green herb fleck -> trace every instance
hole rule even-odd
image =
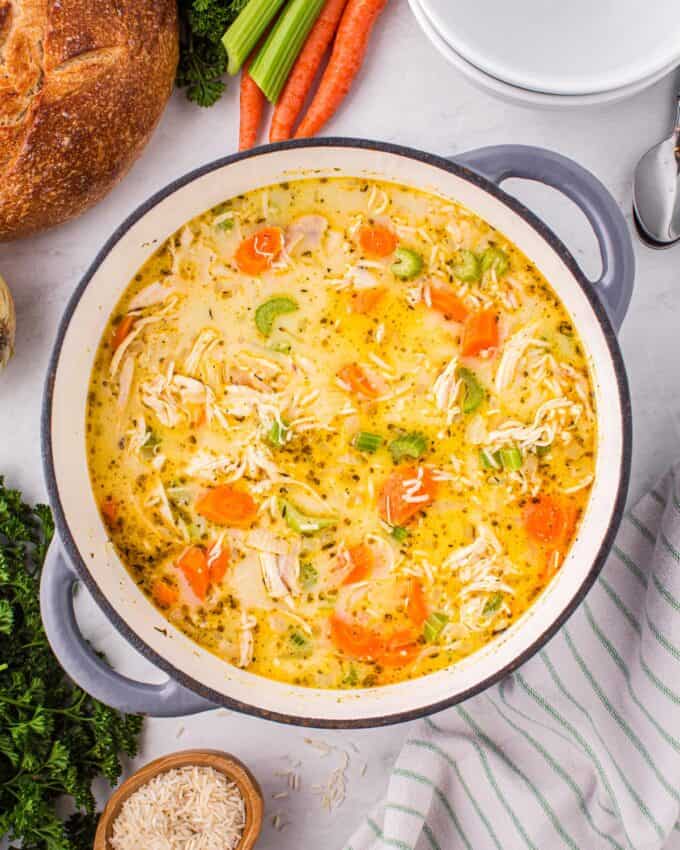
[[[483,609],[483,615],[489,615],[499,610],[503,601],[503,595],[501,592],[497,592],[491,596],[485,605]]]
[[[318,570],[309,562],[302,562],[300,565],[300,584],[304,590],[309,590],[316,585],[318,578]]]
[[[391,535],[397,542],[402,543],[409,537],[409,533],[408,529],[402,526],[394,526],[391,531]]]

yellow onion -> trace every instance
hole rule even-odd
[[[0,278],[0,371],[6,366],[13,353],[14,349],[16,319],[14,303],[8,287],[1,275]]]

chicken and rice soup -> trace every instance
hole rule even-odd
[[[88,456],[93,490],[112,542],[137,585],[178,629],[228,662],[269,678],[316,688],[361,688],[410,679],[443,668],[481,648],[520,617],[558,571],[577,531],[593,481],[597,435],[593,391],[586,354],[567,312],[537,268],[499,233],[466,209],[442,197],[387,183],[353,178],[294,180],[234,198],[190,221],[160,247],[129,284],[102,338],[91,380],[87,417]]]

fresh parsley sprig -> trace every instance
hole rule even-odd
[[[230,24],[246,4],[248,0],[180,0],[179,9],[181,29],[180,58],[177,76],[177,86],[186,88],[187,98],[201,106],[212,106],[220,97],[225,89],[225,85],[222,79],[227,67],[227,58],[221,39]]]
[[[51,512],[45,505],[30,506],[24,503],[19,492],[6,488],[0,475],[0,838],[21,843],[23,850],[91,850],[96,820],[91,783],[96,776],[104,775],[113,786],[121,774],[120,754],[135,755],[142,718],[122,715],[92,698],[68,679],[50,649],[41,621],[38,595],[41,568],[54,528]],[[77,812],[66,823],[58,816],[54,803],[64,795],[72,796]]]

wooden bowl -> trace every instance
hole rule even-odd
[[[241,839],[235,850],[251,850],[260,834],[263,817],[263,800],[261,790],[256,779],[243,763],[231,754],[213,750],[195,750],[182,751],[156,759],[137,771],[113,792],[100,817],[95,837],[93,850],[111,850],[110,840],[114,823],[124,803],[130,795],[157,775],[172,769],[189,766],[202,766],[211,767],[221,772],[231,781],[235,782],[244,798],[245,808],[245,825]]]

